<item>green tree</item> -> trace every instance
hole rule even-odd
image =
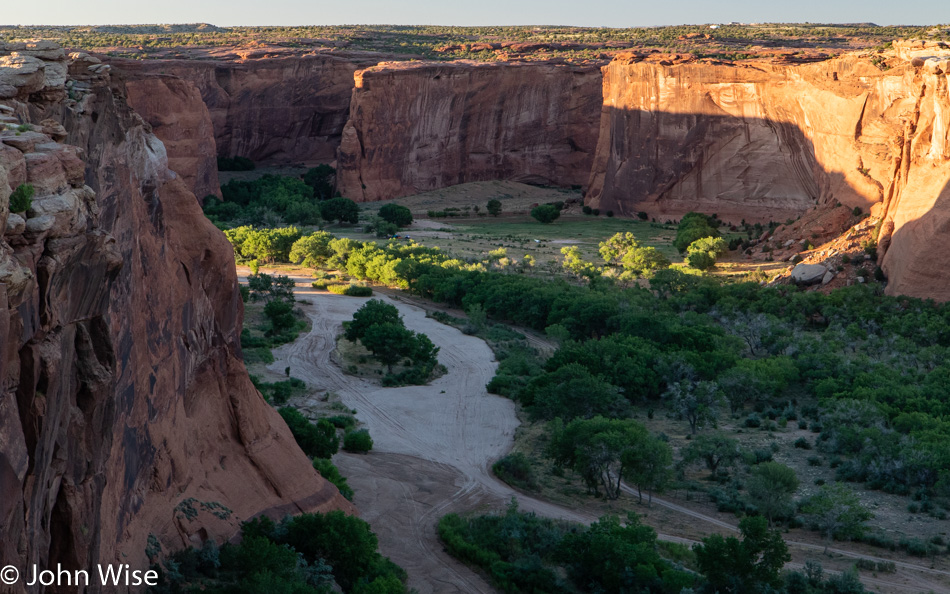
[[[330,243],[333,238],[328,232],[318,231],[302,237],[295,242],[292,246],[289,255],[289,260],[293,263],[301,264],[309,268],[315,268],[324,265],[332,254],[330,247]]]
[[[403,206],[395,204],[388,204],[379,209],[378,215],[380,218],[399,227],[405,227],[410,225],[413,221],[413,217],[411,211],[407,208]]]
[[[717,418],[720,399],[718,387],[714,382],[703,381],[682,380],[671,385],[663,395],[675,417],[688,421],[692,434]]]
[[[677,230],[677,234],[673,244],[681,253],[685,253],[690,244],[697,240],[708,237],[718,237],[720,234],[717,228],[719,222],[712,218],[704,214],[693,212],[685,214],[681,220]]]
[[[826,540],[826,553],[827,543],[834,539],[851,539],[859,537],[866,528],[866,524],[873,516],[861,503],[855,492],[842,483],[837,482],[829,485],[823,485],[816,494],[807,500],[800,510],[816,526]]]
[[[560,210],[553,205],[545,204],[536,207],[530,211],[531,216],[543,224],[549,224],[555,221],[560,215]]]
[[[702,461],[714,478],[720,469],[729,468],[735,465],[742,456],[740,445],[738,441],[720,432],[695,436],[682,451],[681,464],[685,466],[691,465],[698,461]]]
[[[637,486],[639,500],[642,504],[642,493],[645,489],[648,493],[648,504],[652,504],[652,495],[654,491],[662,491],[669,483],[673,476],[672,467],[672,448],[665,442],[652,436],[648,436],[637,449],[629,449],[624,452],[625,479],[631,482]]]
[[[599,253],[606,264],[611,265],[618,265],[627,253],[640,247],[640,244],[632,233],[627,232],[625,233],[617,233],[599,244]]]
[[[703,539],[702,543],[693,546],[699,570],[707,580],[706,588],[709,592],[734,593],[760,592],[765,588],[778,588],[781,584],[781,570],[791,558],[786,545],[778,531],[770,530],[764,517],[747,517],[740,521],[739,528],[742,539],[714,534]]]
[[[296,324],[296,319],[293,313],[293,304],[287,301],[277,299],[267,302],[263,310],[264,316],[271,322],[271,327],[270,334],[281,334],[293,328]]]
[[[289,406],[279,408],[278,412],[287,424],[299,446],[308,456],[318,458],[329,458],[337,452],[339,447],[339,441],[335,427],[328,421],[321,419],[314,425],[296,409]]]
[[[325,220],[341,223],[345,222],[355,224],[359,222],[359,206],[353,201],[349,199],[341,197],[335,197],[320,203],[320,207],[322,216]]]
[[[369,328],[376,325],[385,324],[403,325],[402,320],[398,310],[395,306],[376,299],[369,300],[354,313],[353,319],[346,327],[344,334],[347,340],[355,341],[361,339]]]
[[[389,373],[393,372],[393,366],[400,361],[412,357],[416,347],[415,334],[404,327],[400,320],[399,324],[389,323],[375,324],[367,328],[360,339],[361,343],[372,353],[374,358],[387,367]]]
[[[635,514],[628,514],[626,523],[622,525],[616,516],[604,516],[585,530],[576,530],[566,534],[557,548],[556,558],[564,564],[573,582],[579,586],[581,591],[596,592],[633,592],[651,594],[665,592],[678,592],[692,585],[693,579],[687,574],[674,569],[659,556],[655,530],[642,524]]]
[[[701,270],[706,270],[715,266],[718,257],[727,251],[728,247],[724,239],[720,237],[704,237],[690,243],[687,249],[687,261],[691,267]]]
[[[603,486],[607,499],[617,499],[621,491],[621,479],[630,471],[626,463],[638,460],[636,450],[648,443],[651,437],[643,425],[631,419],[610,419],[596,417],[592,419],[577,419],[565,425],[558,418],[550,426],[551,435],[547,453],[558,467],[568,467],[581,475],[589,490],[597,495]]]
[[[343,447],[347,452],[362,453],[367,453],[372,449],[373,441],[367,429],[358,429],[360,430],[350,431],[345,433],[343,443]]]
[[[35,193],[35,187],[28,183],[19,185],[12,193],[9,198],[9,208],[11,213],[22,213],[28,210],[32,205],[32,199]]]
[[[598,276],[600,272],[594,264],[583,260],[578,247],[574,246],[562,247],[561,252],[564,257],[562,264],[564,269],[580,277],[592,278]]]
[[[571,363],[532,379],[525,388],[518,393],[518,398],[529,410],[533,417],[549,419],[560,417],[570,420],[577,417],[590,418],[596,415],[616,417],[625,415],[629,409],[629,403],[620,393],[619,389],[599,376],[591,374],[585,367],[576,363]]]
[[[314,197],[320,200],[325,200],[331,198],[333,193],[333,182],[335,174],[335,169],[327,164],[321,164],[314,168],[310,168],[303,176],[303,182],[312,188]]]
[[[624,270],[639,277],[644,276],[649,276],[658,271],[669,267],[671,263],[669,259],[658,250],[652,247],[641,247],[629,251],[622,256],[621,261],[621,265]]]
[[[758,509],[767,519],[770,527],[775,517],[789,516],[794,510],[794,504],[792,498],[799,485],[799,481],[794,470],[786,465],[776,462],[765,462],[755,466],[752,471],[752,476],[747,486],[750,497]]]
[[[502,204],[498,199],[492,199],[487,202],[486,209],[489,214],[496,217],[502,212]]]

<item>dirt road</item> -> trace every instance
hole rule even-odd
[[[345,373],[329,358],[343,323],[368,300],[316,292],[300,281],[297,297],[310,303],[301,307],[314,323],[311,332],[274,351],[276,360],[270,367],[279,374],[289,365],[293,376],[301,378],[316,390],[316,394],[292,403],[303,409],[320,406],[316,399],[326,391],[335,391],[346,406],[355,410],[374,438],[374,450],[368,455],[339,454],[333,459],[356,492],[354,502],[379,537],[381,552],[408,570],[411,586],[423,594],[434,592],[494,592],[485,579],[444,552],[435,531],[438,519],[447,513],[498,510],[516,496],[522,509],[546,516],[587,523],[597,518],[591,513],[570,509],[524,495],[492,477],[490,464],[509,450],[518,423],[512,401],[486,393],[484,387],[495,373],[496,363],[486,343],[427,317],[420,307],[383,294],[375,297],[396,305],[409,328],[426,333],[440,349],[439,358],[449,371],[430,385],[387,389]],[[919,564],[898,562],[898,575],[861,576],[875,591],[894,592],[947,591],[946,572]],[[717,528],[734,531],[735,525],[657,497],[654,502]],[[832,552],[853,558],[870,557],[835,548]],[[660,533],[661,539],[691,544],[690,540]],[[813,543],[789,543],[794,549],[817,549]]]

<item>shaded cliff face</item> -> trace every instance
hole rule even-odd
[[[642,210],[658,218],[676,218],[691,210],[719,214],[724,220],[778,221],[799,216],[817,207],[819,212],[834,212],[834,204],[856,207],[883,219],[879,238],[883,269],[889,278],[888,293],[950,300],[950,268],[934,261],[932,254],[950,246],[950,174],[948,140],[950,117],[946,58],[930,58],[933,49],[922,45],[910,51],[900,47],[884,71],[863,58],[852,55],[815,64],[793,65],[759,62],[730,65],[695,64],[665,65],[641,62],[635,55],[617,59],[604,69],[603,106],[598,146],[585,203],[630,216]]]
[[[366,59],[317,55],[267,59],[195,60],[159,60],[143,61],[110,59],[109,63],[124,72],[130,80],[153,74],[174,75],[196,86],[211,116],[218,156],[243,156],[263,164],[273,164],[330,162],[334,159],[348,114],[354,71],[369,64]],[[142,106],[146,120],[166,117],[165,107],[159,103]]]
[[[903,124],[895,166],[893,183],[885,199],[879,245],[882,267],[889,278],[888,293],[908,295],[950,302],[950,260],[942,256],[950,250],[950,50],[937,50],[927,44],[898,44],[898,51],[912,59],[913,74],[908,72],[906,79],[913,101],[902,115]]]
[[[903,99],[891,83],[901,84],[902,74],[886,75],[868,61],[848,58],[807,65],[780,65],[765,62],[739,65],[686,64],[671,66],[641,62],[635,57],[619,58],[605,68],[604,99],[600,138],[586,201],[589,205],[630,215],[642,210],[654,216],[678,216],[693,209],[717,213],[727,220],[778,221],[797,216],[816,205],[834,200],[866,209],[884,198],[884,183],[891,178],[896,123],[881,117]]]
[[[338,188],[343,195],[358,201],[383,200],[466,182],[502,179],[567,186],[586,183],[597,138],[597,125],[601,103],[601,75],[598,68],[549,64],[464,63],[385,63],[356,73],[356,83],[338,157]]]
[[[145,75],[126,82],[128,102],[132,108],[144,118],[164,145],[168,156],[168,167],[182,177],[187,188],[200,199],[210,195],[221,196],[217,167],[215,136],[210,114],[203,101],[199,90],[194,84],[178,77],[167,75]]]
[[[354,508],[316,473],[277,414],[254,389],[240,359],[239,337],[243,312],[229,243],[202,215],[194,195],[169,171],[164,146],[125,101],[126,89],[103,68],[80,57],[69,65],[68,80],[30,78],[29,88],[11,83],[10,70],[0,71],[0,79],[13,89],[0,103],[0,121],[37,123],[30,132],[8,129],[0,134],[0,445],[0,565],[89,568],[96,563],[123,562],[139,569],[147,566],[146,546],[157,540],[166,551],[212,538],[230,538],[242,521],[258,514]],[[22,182],[34,183],[37,192],[30,210],[20,215],[9,214],[9,193]],[[67,63],[61,53],[46,47],[39,68],[66,73]]]

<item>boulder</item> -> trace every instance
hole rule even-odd
[[[825,266],[818,264],[809,264],[799,263],[792,271],[791,278],[794,283],[801,285],[811,285],[822,281],[824,277],[829,271]]]
[[[832,281],[835,277],[834,273],[832,273],[829,269],[824,275],[821,281],[822,285],[826,285]]]

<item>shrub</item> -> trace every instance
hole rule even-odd
[[[799,449],[810,450],[812,446],[809,440],[804,437],[800,437],[793,443],[794,447]]]
[[[544,204],[546,205],[541,205],[531,210],[531,216],[543,224],[549,224],[556,220],[560,216],[560,212],[554,205]]]
[[[530,462],[523,453],[519,452],[507,455],[493,464],[492,470],[496,476],[505,482],[513,486],[528,490],[535,490],[538,488]]]
[[[489,200],[486,206],[486,209],[490,215],[497,217],[502,211],[502,204],[498,199]]]
[[[583,205],[582,210],[583,214],[587,215],[591,215],[592,213],[592,208],[587,205]]]
[[[347,484],[346,478],[341,475],[337,467],[329,459],[315,458],[313,461],[313,466],[321,476],[336,486],[342,495],[348,500],[352,501],[354,493],[353,489]]]
[[[361,429],[354,431],[349,431],[344,435],[343,444],[343,449],[349,452],[358,453],[367,453],[372,449],[373,441],[367,429]]]
[[[21,184],[13,192],[10,196],[9,203],[11,213],[22,213],[29,209],[32,205],[32,199],[35,193],[35,187],[31,184]]]
[[[614,213],[612,210],[608,210],[606,213],[606,215],[609,219],[610,218],[614,217]]]
[[[648,219],[648,215],[645,211],[641,211],[637,213],[637,217],[641,220],[647,221],[646,220]]]
[[[310,457],[323,458],[329,458],[338,451],[339,443],[335,426],[321,418],[316,424],[312,423],[297,410],[292,407],[287,406],[279,409],[279,413],[287,424],[301,449]]]

